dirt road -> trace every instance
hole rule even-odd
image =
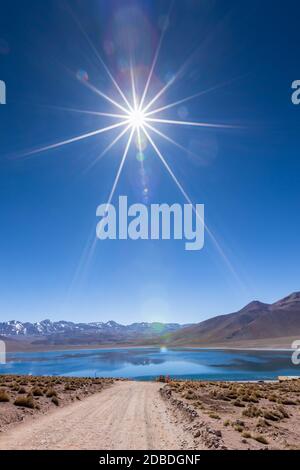
[[[101,392],[75,403],[26,423],[17,425],[6,433],[0,436],[0,449],[95,449],[99,450],[106,449],[130,450],[135,449],[147,450],[174,449],[189,448],[192,444],[188,435],[178,423],[159,394],[160,384],[149,382],[116,382],[115,384]]]

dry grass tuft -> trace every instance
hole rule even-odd
[[[259,442],[266,445],[267,443],[268,445],[268,440],[262,435],[260,434],[256,434],[258,435],[254,435],[253,438],[254,439],[258,442]]]
[[[49,398],[55,397],[57,396],[57,392],[52,388],[48,388],[46,392],[46,397]]]
[[[34,401],[31,395],[26,397],[17,397],[14,403],[15,406],[18,406],[25,407],[33,409],[35,406]]]
[[[59,406],[59,401],[57,397],[55,396],[53,396],[51,400],[51,401],[54,405]]]
[[[7,392],[3,389],[1,389],[0,392],[0,402],[9,402],[10,400],[10,398]]]
[[[43,393],[40,387],[36,386],[31,390],[31,392],[33,396],[43,396]]]

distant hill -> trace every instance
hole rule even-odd
[[[192,326],[181,329],[165,336],[164,341],[170,344],[179,346],[188,345],[210,346],[211,345],[229,345],[239,343],[250,344],[250,342],[257,341],[262,345],[264,339],[271,340],[276,340],[280,338],[287,338],[298,337],[300,340],[300,292],[296,292],[272,304],[268,304],[257,301],[253,301],[240,310],[234,313],[217,316]]]
[[[69,348],[84,346],[118,345],[137,346],[155,345],[209,347],[290,347],[293,339],[300,339],[300,292],[296,292],[272,304],[268,304],[257,301],[253,301],[237,312],[218,316],[194,325],[182,325],[175,323],[134,323],[130,325],[124,325],[111,321],[107,322],[79,323],[64,321],[52,322],[48,320],[34,323],[15,321],[4,322],[0,323],[0,338],[6,340],[7,350],[29,350]]]

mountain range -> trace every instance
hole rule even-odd
[[[156,322],[152,323],[143,322],[124,325],[118,323],[114,321],[85,323],[76,323],[68,321],[61,321],[53,322],[47,319],[40,322],[32,323],[13,320],[6,322],[0,322],[0,336],[5,337],[10,340],[28,343],[35,345],[67,345],[105,343],[130,342],[138,338],[142,339],[159,337],[168,333],[174,332],[186,326],[174,323],[169,323],[165,324]]]
[[[33,323],[16,321],[0,322],[0,338],[7,340],[8,349],[47,349],[47,348],[111,344],[144,345],[194,346],[205,347],[219,346],[224,347],[248,347],[253,346],[270,347],[275,345],[281,347],[290,347],[292,339],[300,339],[300,292],[296,292],[272,304],[253,301],[238,311],[228,314],[220,315],[195,324],[181,325],[177,323],[135,323],[128,325],[124,325],[111,321],[107,322],[79,323],[64,321],[53,322],[49,320]]]
[[[240,310],[234,313],[217,316],[192,326],[189,326],[165,336],[165,342],[178,346],[191,345],[199,346],[222,345],[230,346],[235,344],[254,345],[258,345],[283,344],[290,347],[290,342],[291,338],[300,338],[300,292],[296,292],[272,304],[263,303],[258,301],[253,301]]]

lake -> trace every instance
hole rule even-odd
[[[162,374],[176,378],[218,380],[260,380],[275,379],[279,375],[300,375],[300,366],[293,365],[291,361],[291,351],[223,350],[201,349],[182,348],[178,349],[154,348],[124,348],[120,349],[77,350],[25,353],[8,353],[7,364],[0,366],[0,373],[15,374],[52,375],[102,377],[122,377],[143,380],[150,380]]]

